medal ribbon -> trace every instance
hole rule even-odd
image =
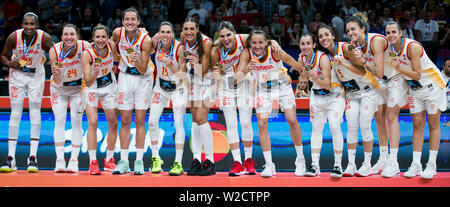
[[[36,32],[37,33],[36,31],[31,41],[27,47],[27,45],[26,38],[23,38],[23,57],[26,57],[30,48],[32,43],[33,43],[36,36]]]
[[[401,52],[401,48],[404,42],[404,38],[401,38],[400,47],[399,51],[397,53],[395,50],[394,44],[391,44],[391,51],[397,54],[395,55],[398,56]]]
[[[75,44],[72,48],[71,47],[67,53],[64,53],[64,43],[62,43],[62,46],[61,51],[59,55],[59,59],[62,61],[68,56],[75,47],[76,46]]]

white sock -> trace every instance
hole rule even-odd
[[[89,158],[91,163],[93,160],[97,160],[96,155],[96,150],[88,150]]]
[[[143,159],[144,149],[142,148],[136,148],[136,160],[142,160]]]
[[[180,163],[181,164],[183,152],[183,149],[176,149],[176,152],[175,161]]]
[[[152,144],[151,147],[152,153],[152,157],[156,157],[159,158],[159,148],[157,144],[155,145]]]
[[[436,151],[434,150],[430,150],[429,153],[429,158],[428,163],[436,163],[436,160],[438,152],[436,149]]]
[[[207,121],[206,123],[199,126],[199,133],[201,141],[201,142],[203,145],[204,150],[205,154],[205,158],[209,160],[213,163],[214,163],[213,143],[212,131],[209,123]]]
[[[31,141],[30,139],[30,156],[34,156],[36,157],[38,147],[39,143],[39,140],[32,139]]]
[[[413,151],[413,161],[411,162],[416,163],[420,163],[421,157],[421,151]]]
[[[364,162],[365,164],[369,164],[370,166],[371,162],[372,152],[364,152]]]
[[[79,150],[80,152],[80,147],[74,147],[72,146],[71,158],[70,159],[74,160],[78,160]]]
[[[339,154],[335,153],[334,155],[334,159],[335,163],[334,161],[334,166],[338,166],[341,167],[342,159],[342,153]]]
[[[15,158],[16,147],[17,145],[17,140],[13,140],[9,139],[8,142],[8,156],[10,156],[14,158]]]
[[[129,161],[128,160],[129,150],[127,149],[121,149],[120,152],[120,156],[121,160]]]
[[[56,156],[58,160],[64,160],[64,147],[62,146],[55,146],[55,150]]]
[[[387,160],[389,155],[388,146],[381,146],[379,147],[380,155],[380,159],[385,160]]]
[[[108,161],[112,158],[114,157],[114,151],[112,150],[107,150],[106,153],[106,160]]]
[[[301,158],[300,159],[304,158],[303,149],[303,145],[299,145],[301,146],[295,146],[295,149],[297,154],[297,158]]]
[[[248,158],[252,158],[252,147],[244,147],[244,151],[245,159],[246,161]]]
[[[354,164],[355,164],[356,149],[348,149],[348,162]]]
[[[231,150],[231,151],[234,161],[237,161],[241,163],[242,165],[240,150],[239,148],[237,149]]]
[[[313,153],[311,154],[312,160],[312,165],[317,166],[319,166],[320,153]]]
[[[396,161],[397,161],[398,148],[390,148],[389,159],[389,160]]]
[[[272,163],[272,155],[270,149],[269,151],[263,152],[264,160],[265,158],[265,163],[268,164]]]

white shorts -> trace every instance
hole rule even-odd
[[[216,85],[204,85],[192,84],[191,82],[190,86],[189,95],[189,100],[192,101],[202,101],[208,98],[211,103],[215,100],[216,92],[215,94]]]
[[[364,125],[369,126],[372,121],[373,117],[375,113],[378,109],[378,105],[374,104],[380,99],[378,91],[374,89],[373,89],[359,93],[353,93],[351,94],[347,93],[346,97],[346,101],[345,114],[348,124],[356,124],[358,123]],[[351,120],[353,120],[357,123],[350,123]]]
[[[51,101],[52,107],[54,113],[67,113],[67,107],[69,102],[76,103],[75,105],[70,106],[71,110],[75,110],[79,113],[83,113],[86,105],[86,102],[82,100],[81,94],[82,86],[60,86],[60,87],[53,85],[55,84],[50,84]]]
[[[117,86],[114,82],[109,85],[103,88],[89,88],[85,90],[84,90],[82,95],[84,100],[89,106],[97,108],[100,100],[103,109],[115,109],[118,107],[117,104]]]
[[[343,119],[343,116],[346,104],[346,100],[342,95],[334,93],[330,93],[329,95],[317,95],[311,92],[310,101],[310,122],[315,123],[321,124],[326,123],[328,118],[330,122],[334,122],[341,123]]]
[[[415,91],[410,90],[410,96],[408,99],[408,103],[411,115],[412,114],[421,112],[425,110],[429,114],[436,114],[438,110],[445,111],[447,107],[446,93],[446,89],[443,89],[434,84],[430,84],[419,89]]]
[[[387,105],[387,107],[392,108],[396,105],[400,107],[404,107],[407,103],[408,88],[409,89],[407,82],[405,81],[403,76],[399,74],[386,81],[383,80],[379,81],[380,85],[380,90],[379,92],[381,96],[381,98],[378,103],[380,103],[378,105],[388,104]]]
[[[188,99],[188,95],[187,90],[183,87],[178,87],[172,92],[166,92],[162,90],[159,86],[160,85],[155,85],[153,92],[151,103],[151,105],[159,105],[163,107],[169,107],[170,101],[171,99],[173,107],[174,108],[185,108],[187,104]]]
[[[223,89],[219,91],[218,96],[219,100],[219,104],[221,108],[226,107],[248,107],[253,108],[253,88],[250,81],[249,80],[245,80],[239,85],[237,89],[232,90],[228,90],[221,88]]]
[[[21,71],[14,69],[10,69],[9,74],[9,96],[12,101],[22,101],[27,93],[30,101],[37,102],[41,102],[43,95],[44,88],[45,84],[45,74],[42,74],[37,71],[34,73],[30,73]]]
[[[128,74],[124,72],[120,72],[118,79],[118,86],[117,101],[119,110],[130,110],[134,109],[141,110],[147,110],[150,105],[149,99],[152,94],[153,81],[152,74],[134,75]]]
[[[281,110],[296,108],[295,97],[292,88],[291,84],[285,83],[284,82],[276,84],[278,86],[273,86],[270,91],[266,91],[257,87],[255,94],[255,107],[256,113],[262,113],[266,112],[270,113],[272,110],[272,105],[275,100],[279,103]]]

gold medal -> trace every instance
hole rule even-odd
[[[128,47],[130,48],[127,48],[127,53],[130,54],[134,52],[134,49],[132,47]]]
[[[183,53],[185,58],[187,58],[191,53],[188,51],[184,51]]]
[[[333,61],[331,63],[332,68],[338,67],[336,66],[338,65],[337,62]]]
[[[223,69],[223,64],[219,63],[216,63],[216,65],[218,68],[218,69],[222,71]]]
[[[102,62],[102,59],[100,58],[96,58],[95,57],[94,62],[98,64]]]
[[[389,52],[389,57],[394,58],[392,57],[396,57],[396,53],[394,52]]]
[[[306,65],[305,67],[306,71],[312,70],[312,66],[310,65]]]
[[[24,67],[27,63],[27,61],[22,59],[18,61],[20,62],[19,63],[20,67]]]
[[[356,48],[355,47],[355,46],[351,44],[349,45],[348,46],[348,50],[351,51]]]
[[[62,67],[63,66],[62,62],[56,61],[55,64],[57,67]]]

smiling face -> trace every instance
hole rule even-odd
[[[76,42],[78,39],[78,37],[76,29],[73,27],[64,27],[62,32],[62,36],[61,38],[63,42],[66,46],[70,47],[74,46]]]
[[[35,34],[37,27],[38,29],[38,24],[34,18],[30,16],[26,16],[22,23],[22,28],[23,28],[25,33],[27,36],[31,36]]]
[[[255,55],[259,56],[264,54],[264,51],[267,45],[268,45],[268,41],[265,37],[264,34],[253,34],[250,41],[250,46],[252,50],[255,54]]]
[[[219,31],[219,38],[224,47],[228,49],[229,48],[233,46],[234,42],[234,36],[235,36],[234,32],[226,28],[224,28]]]
[[[171,26],[167,25],[162,25],[160,28],[159,35],[160,33],[160,39],[161,43],[165,45],[170,44],[173,39],[174,35],[173,31],[172,30]]]
[[[365,27],[360,27],[360,25],[356,22],[351,21],[346,24],[346,33],[349,38],[350,38],[351,42],[355,42],[357,41],[364,40],[365,31]]]
[[[316,45],[315,44],[311,36],[307,35],[302,37],[301,37],[299,45],[300,49],[303,54],[307,56],[312,54]]]
[[[186,38],[187,41],[194,41],[196,37],[198,30],[198,28],[195,22],[188,21],[183,24],[183,27],[182,32]]]
[[[122,18],[122,23],[125,28],[126,31],[135,31],[140,23],[140,19],[138,17],[137,13],[133,11],[129,11],[125,13],[123,19]]]
[[[396,24],[390,24],[385,27],[386,32],[386,36],[390,44],[395,44],[401,41],[402,36],[402,32],[401,32]]]
[[[107,31],[103,29],[97,29],[94,33],[92,39],[97,47],[100,48],[105,48],[107,44],[109,38],[108,37]]]
[[[328,28],[320,28],[318,32],[318,37],[319,43],[323,46],[321,47],[328,48],[333,48],[334,46],[335,37],[333,35]]]

